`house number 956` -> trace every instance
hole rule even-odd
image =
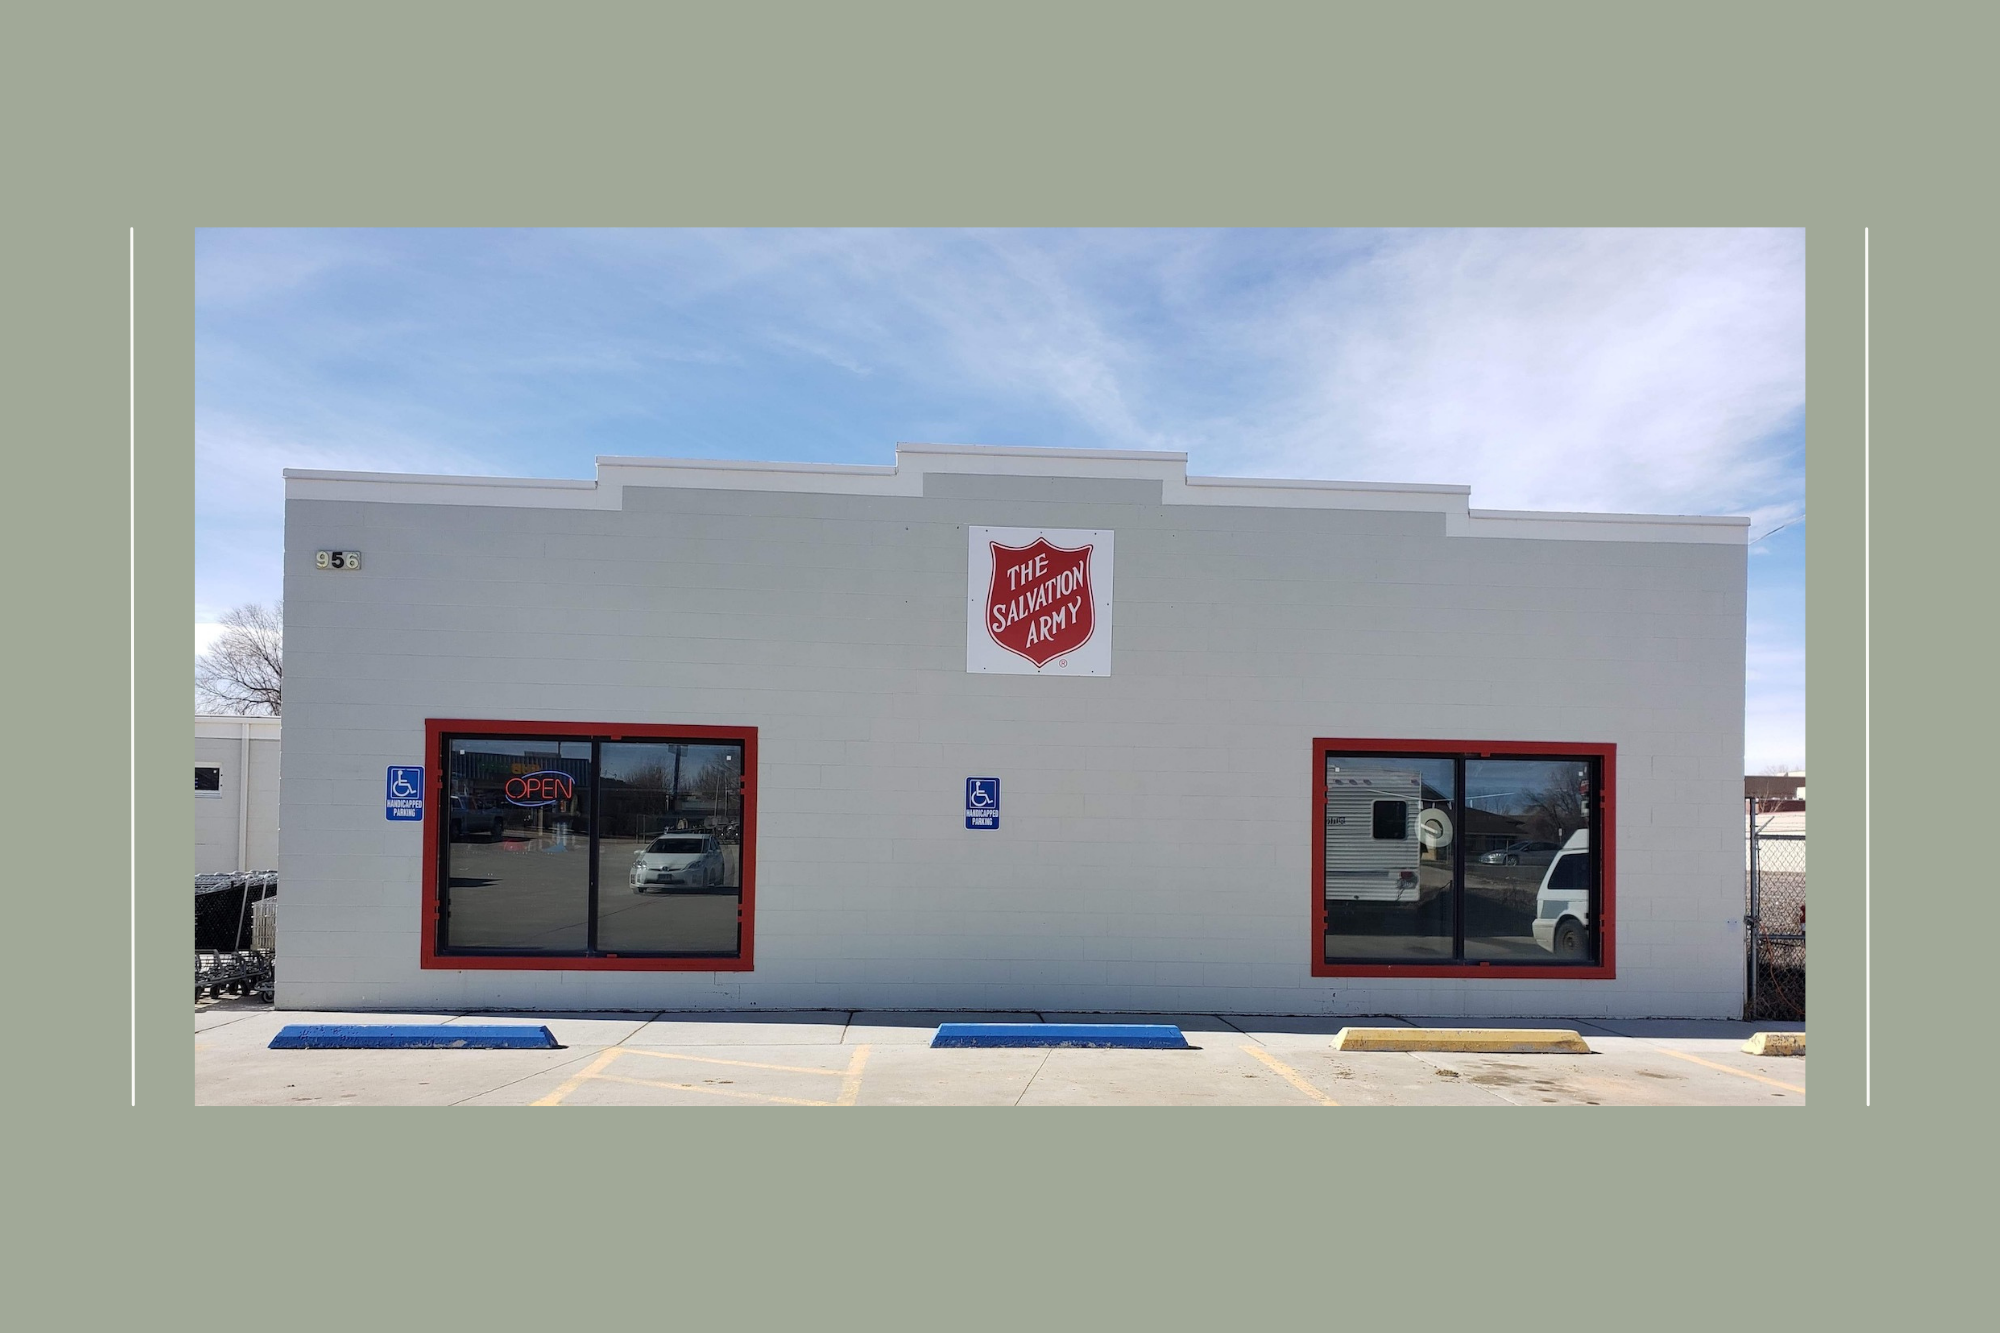
[[[321,569],[348,570],[357,570],[361,568],[361,553],[357,551],[318,551],[316,558],[317,567]]]

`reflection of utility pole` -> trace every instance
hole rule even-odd
[[[681,745],[674,745],[674,772],[669,797],[669,816],[678,814],[678,799],[680,794],[682,761],[685,747]]]

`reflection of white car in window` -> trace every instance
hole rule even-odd
[[[630,879],[633,893],[642,893],[656,887],[714,887],[724,883],[725,871],[719,841],[712,833],[670,833],[659,836],[645,849],[635,854]]]
[[[1571,835],[1549,866],[1537,894],[1537,912],[1531,928],[1538,946],[1565,960],[1583,960],[1589,958],[1589,907],[1590,887],[1588,830],[1581,830]]]
[[[1484,864],[1522,865],[1549,865],[1559,849],[1556,843],[1545,841],[1518,841],[1478,856],[1477,861]]]

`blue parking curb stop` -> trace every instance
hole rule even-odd
[[[1191,1049],[1177,1025],[1123,1024],[1015,1024],[941,1023],[931,1044],[932,1048],[1019,1047],[1163,1049]]]
[[[269,1043],[269,1049],[562,1049],[547,1026],[517,1025],[381,1024],[373,1025],[288,1025]]]

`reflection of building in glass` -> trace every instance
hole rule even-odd
[[[702,745],[698,746],[646,746],[635,761],[607,768],[599,792],[600,815],[608,836],[648,836],[664,831],[709,830],[729,841],[740,836],[741,796],[741,759],[738,747]]]
[[[1467,849],[1470,854],[1478,855],[1500,849],[1527,838],[1524,817],[1473,807],[1466,809],[1464,820]]]

